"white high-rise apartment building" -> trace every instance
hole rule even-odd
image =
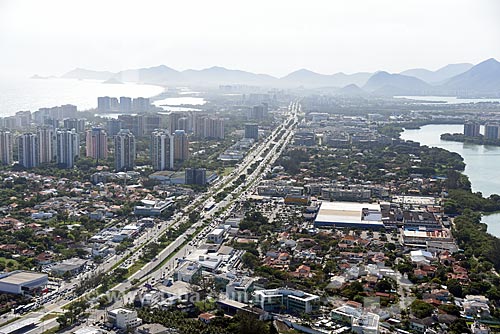
[[[153,167],[155,170],[159,170],[174,169],[174,137],[166,130],[156,130],[151,135],[151,158]]]
[[[115,169],[118,171],[133,169],[135,165],[136,148],[136,144],[135,137],[128,129],[123,129],[118,132],[114,139],[115,143]]]
[[[74,166],[75,158],[80,156],[80,148],[79,135],[75,129],[70,130],[60,129],[56,131],[56,154],[57,162],[61,167],[66,168],[73,168]]]
[[[0,131],[0,164],[7,165],[8,165],[12,164],[13,156],[13,139],[12,135],[10,131]]]

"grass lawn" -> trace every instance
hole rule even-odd
[[[225,167],[223,172],[221,176],[226,176],[230,174],[235,168],[233,167]]]
[[[126,276],[126,278],[128,278],[138,271],[140,269],[146,264],[145,262],[141,260],[137,260],[128,270],[128,274],[124,276]]]
[[[50,313],[45,315],[40,319],[40,321],[44,321],[58,317],[58,314],[54,313]]]

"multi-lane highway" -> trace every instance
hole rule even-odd
[[[207,192],[200,195],[189,205],[181,210],[184,214],[174,216],[170,221],[163,222],[157,228],[145,233],[135,240],[133,249],[119,255],[114,255],[91,271],[73,279],[69,282],[62,285],[59,290],[69,293],[79,281],[90,275],[102,272],[109,272],[118,264],[126,261],[130,264],[137,261],[142,247],[156,240],[170,228],[187,221],[189,213],[193,210],[200,210],[219,193],[223,191],[241,176],[245,174],[245,180],[221,200],[217,201],[211,210],[202,212],[199,221],[165,248],[158,256],[130,276],[128,280],[117,285],[112,290],[124,296],[115,301],[113,308],[130,301],[135,291],[130,291],[132,280],[147,281],[154,283],[171,274],[178,262],[177,258],[183,258],[199,245],[206,235],[218,223],[211,220],[218,215],[222,220],[234,207],[236,200],[246,197],[262,179],[268,167],[272,166],[281,153],[292,139],[297,122],[297,114],[300,110],[300,105],[297,101],[290,105],[281,125],[277,126],[271,134],[261,142],[254,145],[247,155],[231,173],[215,182]],[[61,294],[59,299],[55,299],[52,303],[45,305],[42,311],[28,314],[21,318],[34,317],[39,321],[46,314],[52,312],[63,312],[63,306],[72,302],[63,298],[66,294]],[[39,325],[27,333],[32,334],[39,334],[58,325],[54,318],[45,321],[41,321]],[[250,173],[246,173],[255,162],[259,162]],[[100,312],[94,316],[99,320],[104,314]],[[277,136],[284,130],[282,137]],[[201,228],[197,235],[193,233]]]
[[[168,276],[173,270],[177,263],[177,259],[184,257],[196,248],[196,242],[187,243],[189,236],[193,234],[197,228],[204,226],[204,227],[197,236],[199,241],[217,225],[217,221],[205,226],[203,221],[210,221],[216,216],[229,212],[235,201],[243,192],[247,193],[252,192],[250,188],[257,185],[264,175],[263,171],[274,163],[283,150],[293,137],[294,130],[297,120],[297,112],[300,106],[298,103],[293,103],[289,108],[289,112],[283,121],[282,126],[278,126],[263,142],[256,146],[230,175],[221,179],[219,183],[215,185],[212,191],[208,193],[208,197],[199,207],[204,206],[219,192],[224,191],[225,185],[229,185],[233,181],[237,179],[242,175],[246,175],[245,180],[222,200],[216,201],[214,207],[208,211],[202,212],[199,221],[162,251],[157,257],[131,276],[127,282],[123,282],[112,290],[123,292],[131,288],[131,281],[135,279],[142,281],[158,282],[163,278]],[[260,156],[260,164],[247,176],[247,170]],[[276,141],[278,133],[285,129],[285,134]],[[187,219],[187,214],[179,220],[184,223]],[[162,264],[169,256],[170,258],[167,262]],[[184,212],[188,212],[185,207]],[[161,263],[162,267],[158,267]],[[156,268],[154,272],[151,271]]]
[[[174,257],[172,254],[180,245],[188,239],[188,235],[203,224],[205,220],[211,221],[216,216],[220,216],[219,221],[223,221],[226,216],[234,206],[235,202],[248,193],[252,193],[254,188],[259,184],[265,174],[264,171],[275,162],[292,138],[297,121],[297,112],[300,106],[297,102],[290,105],[288,117],[283,120],[283,127],[277,127],[270,136],[245,158],[242,164],[233,171],[231,181],[222,184],[228,184],[233,180],[237,179],[242,175],[247,175],[244,181],[223,199],[215,203],[214,207],[210,210],[202,213],[201,219],[189,230],[163,251],[157,259],[147,266],[144,271],[135,278],[151,280],[153,282],[159,282],[163,277],[168,277],[175,267],[178,258],[182,258],[198,247],[202,240],[212,229],[218,225],[217,221],[205,226],[197,236],[197,239],[189,243],[185,243],[182,248],[178,249]],[[255,161],[257,157],[261,157],[259,165],[248,175],[247,170]],[[171,256],[170,260],[152,273],[149,272],[169,256]],[[278,133],[285,129],[284,135],[276,141]],[[142,273],[147,273],[147,276],[141,276]],[[221,188],[218,192],[223,191]]]

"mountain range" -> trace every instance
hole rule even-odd
[[[412,69],[401,72],[400,74],[414,77],[431,84],[437,84],[445,82],[447,79],[465,72],[472,68],[475,65],[468,63],[461,63],[457,64],[450,64],[443,67],[435,71],[431,71],[426,69],[420,68],[416,69]]]
[[[413,94],[418,95],[424,95],[431,89],[431,85],[417,78],[410,76],[399,74],[391,74],[383,70],[372,75],[363,87],[363,89],[376,95],[409,95]]]
[[[106,71],[96,71],[78,68],[64,74],[62,78],[81,79],[92,79],[118,83],[123,82],[130,82],[161,85],[174,85],[213,86],[235,84],[261,86],[281,88],[304,88],[308,89],[325,88],[334,88],[337,94],[348,95],[363,95],[367,94],[384,96],[399,95],[451,95],[500,96],[500,63],[492,58],[475,65],[464,63],[447,65],[435,71],[419,68],[406,70],[400,73],[391,73],[380,71],[374,73],[362,72],[347,74],[341,72],[333,74],[321,74],[305,69],[300,69],[280,78],[265,74],[258,74],[240,70],[234,70],[216,66],[200,70],[191,69],[179,71],[164,65],[149,68],[129,69],[115,73]]]

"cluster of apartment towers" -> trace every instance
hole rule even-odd
[[[496,140],[500,139],[500,124],[498,123],[489,122],[485,124],[484,129],[484,137],[487,139],[491,139]],[[464,124],[464,136],[469,137],[479,137],[480,135],[481,123],[473,121],[469,121]]]
[[[156,170],[163,170],[174,169],[175,163],[187,160],[189,156],[189,134],[199,138],[207,138],[224,139],[224,119],[186,112],[173,112],[168,115],[168,125],[167,129],[161,129],[163,119],[162,115],[154,114],[132,115],[121,115],[116,119],[108,119],[107,124],[107,129],[96,127],[85,130],[85,119],[64,119],[64,128],[58,128],[51,125],[45,125],[38,127],[36,131],[23,133],[15,138],[11,132],[6,130],[0,131],[0,163],[9,165],[13,163],[14,142],[17,142],[17,155],[18,163],[26,168],[32,168],[43,164],[55,162],[61,168],[72,168],[80,154],[80,134],[85,133],[86,156],[97,160],[108,159],[108,135],[113,139],[115,167],[116,171],[130,170],[135,166],[136,150],[136,137],[151,137],[150,149],[152,166]]]

